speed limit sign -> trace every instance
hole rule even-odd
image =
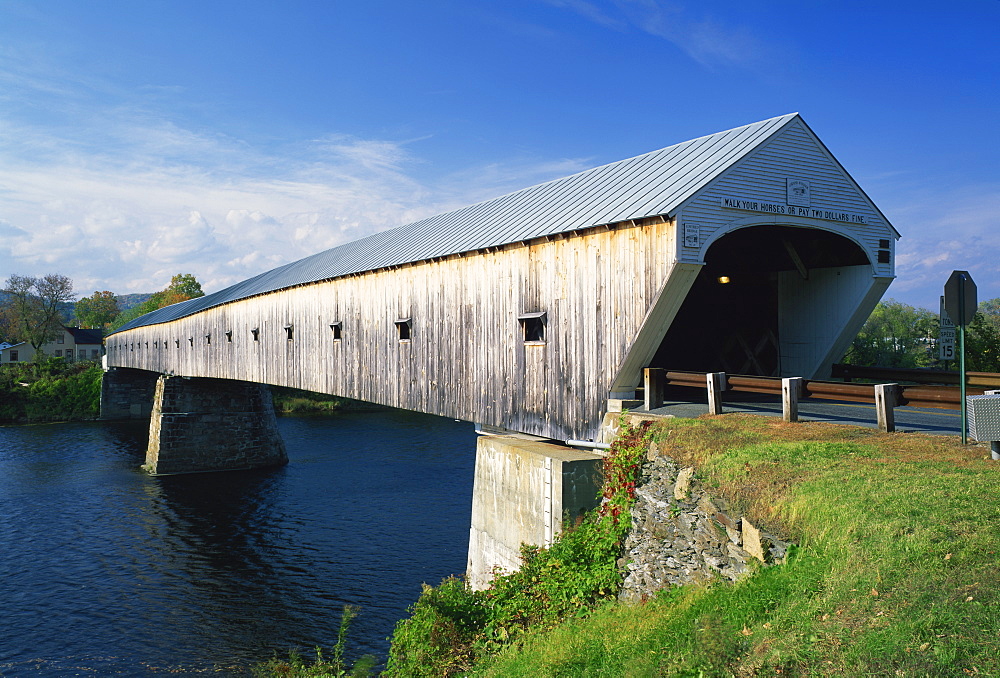
[[[941,327],[938,341],[939,353],[939,360],[946,361],[954,360],[956,356],[955,344],[956,336],[956,331],[954,327],[950,328]]]

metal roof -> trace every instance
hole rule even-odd
[[[303,284],[522,241],[590,227],[672,213],[684,201],[798,116],[793,113],[691,140],[639,156],[595,168],[375,234],[273,269],[214,293],[159,309],[123,325],[118,332],[141,326],[167,322],[234,301]]]

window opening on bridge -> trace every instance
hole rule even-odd
[[[881,264],[888,264],[891,260],[891,255],[889,250],[890,246],[890,239],[880,239],[878,243],[877,262]]]
[[[546,312],[532,312],[519,315],[518,320],[521,325],[525,344],[545,344],[545,336]]]
[[[175,344],[178,349],[180,348],[180,341],[179,339],[175,339]]]
[[[288,342],[293,340],[293,325],[284,325],[284,329],[286,333],[286,338]]]
[[[251,332],[253,337],[253,341],[257,342],[258,340],[259,342],[259,332],[260,332],[259,328],[253,328],[255,329],[251,329]]]
[[[193,337],[188,337],[189,345],[193,347]]]
[[[225,334],[227,341],[227,343],[232,343],[232,338],[233,332],[228,330]]]
[[[400,318],[395,321],[400,342],[408,342],[411,340],[412,320],[411,318]]]
[[[330,328],[333,334],[333,339],[336,343],[342,340],[342,321],[336,321],[330,324]]]

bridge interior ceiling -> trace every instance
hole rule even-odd
[[[871,264],[868,257],[856,243],[836,234],[820,230],[775,226],[763,226],[737,230],[721,238],[709,248],[702,268],[649,366],[680,370],[778,376],[782,374],[779,323],[780,304],[779,273],[788,272],[808,281],[810,270]]]

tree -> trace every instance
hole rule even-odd
[[[871,366],[912,368],[929,366],[936,361],[937,356],[932,353],[933,340],[938,336],[938,318],[935,313],[890,299],[879,303],[852,343],[843,360],[847,364]]]
[[[938,316],[929,310],[918,308],[892,300],[879,303],[853,342],[842,362],[849,364],[885,367],[923,367],[936,366],[938,359],[935,347],[939,332]],[[978,311],[967,326],[965,337],[966,351],[966,367],[967,371],[1000,372],[1000,298],[981,302]]]
[[[190,299],[204,296],[201,285],[192,274],[178,274],[173,276],[169,285],[164,289],[153,294],[150,299],[119,314],[111,324],[111,329],[116,329],[141,316],[164,307]]]
[[[13,274],[8,279],[3,290],[7,295],[6,308],[11,320],[16,338],[27,342],[39,353],[42,345],[54,339],[62,329],[60,313],[60,305],[72,300],[74,296],[72,281],[67,277],[56,274],[50,274],[40,278]]]
[[[155,298],[151,298],[122,312],[110,323],[110,329],[115,330],[129,322],[139,317],[155,310],[159,307]]]
[[[966,371],[1000,372],[1000,326],[996,317],[992,317],[980,310],[975,315],[967,327],[965,339],[966,349]]]
[[[153,310],[198,297],[204,296],[201,285],[192,274],[178,274],[173,276],[168,287],[152,295]]]
[[[983,314],[986,320],[992,324],[1000,331],[1000,297],[986,300],[980,302],[978,306],[978,313]]]
[[[12,308],[7,302],[7,295],[0,289],[0,342],[6,341],[12,343],[16,343],[22,340],[18,336],[16,320],[14,316]]]
[[[200,284],[192,274],[177,274],[172,277],[170,284],[164,291],[164,293],[172,294],[183,298],[179,301],[205,296]]]
[[[81,299],[76,303],[75,314],[78,326],[88,328],[105,328],[120,312],[117,298],[111,291],[95,291],[92,296]]]

